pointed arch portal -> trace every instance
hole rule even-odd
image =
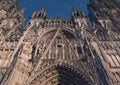
[[[68,67],[64,65],[54,65],[46,68],[42,71],[33,77],[32,76],[32,80],[30,80],[28,85],[91,85],[89,81],[84,77],[83,76],[85,75],[78,74],[78,72],[72,68],[70,67]]]

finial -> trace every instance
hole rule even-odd
[[[21,11],[21,13],[24,13],[25,9],[24,7]]]
[[[44,7],[38,12],[34,12],[32,16],[32,18],[45,18],[46,12],[45,8]]]
[[[72,8],[72,16],[80,17],[84,17],[84,15],[82,11],[79,11],[74,8]]]
[[[42,8],[39,13],[38,12],[39,17],[45,17],[46,13],[46,11],[44,7],[42,7]]]

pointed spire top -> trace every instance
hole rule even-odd
[[[21,13],[24,13],[25,9],[24,7],[21,11]]]
[[[72,8],[72,16],[75,17],[84,17],[84,13],[81,11],[79,11],[74,8]]]
[[[42,7],[42,8],[38,13],[38,17],[44,18],[46,14],[46,11],[44,7]]]
[[[39,12],[34,12],[32,16],[32,18],[45,18],[46,12],[46,11],[44,7],[43,6]]]
[[[77,14],[77,11],[73,6],[72,9],[72,14],[73,16],[76,12]]]
[[[42,11],[46,11],[44,7],[43,7],[39,10]]]

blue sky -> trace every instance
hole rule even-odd
[[[79,10],[85,11],[84,12],[87,16],[87,12],[88,13],[86,4],[90,1],[88,0],[21,0],[19,4],[19,7],[20,9],[25,7],[26,11],[25,9],[25,19],[26,19],[25,23],[27,23],[29,18],[33,13],[33,12],[38,11],[43,7],[46,9],[48,19],[49,18],[70,18],[71,16],[71,11],[73,7]]]

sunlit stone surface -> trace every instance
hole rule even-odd
[[[39,12],[34,12],[30,19],[29,24],[25,27],[23,26],[24,22],[24,9],[18,11],[18,3],[14,0],[0,0],[0,85],[120,85],[120,3],[115,0],[90,0],[88,5],[89,13],[89,17],[92,23],[92,27],[88,24],[87,19],[83,12],[75,9],[72,10],[71,17],[70,19],[52,19],[46,18],[46,10],[42,8]]]

